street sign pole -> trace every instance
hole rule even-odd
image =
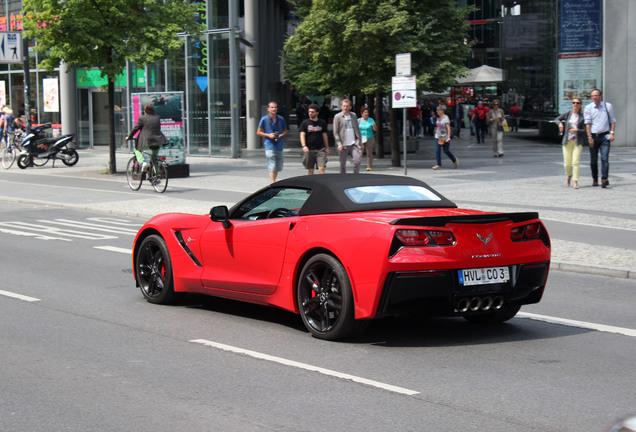
[[[403,108],[403,155],[405,171],[404,174],[407,175],[407,143],[406,138],[407,126],[406,122],[407,118],[405,108],[415,107],[417,103],[416,80],[416,76],[407,76],[399,75],[392,78],[392,108]]]

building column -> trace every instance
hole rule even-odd
[[[77,118],[76,95],[76,84],[75,69],[62,61],[59,68],[60,94],[60,106],[61,122],[62,126],[61,133],[66,134],[77,133]]]
[[[252,45],[245,48],[246,88],[246,131],[247,149],[256,149],[260,147],[260,140],[256,133],[260,117],[260,107],[261,103],[260,96],[260,84],[259,80],[261,74],[259,58],[258,25],[258,0],[245,0],[244,6],[245,10],[245,39]]]

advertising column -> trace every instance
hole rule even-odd
[[[584,105],[591,102],[591,91],[595,88],[601,88],[602,81],[602,0],[561,0],[560,19],[560,52],[558,56],[558,93],[557,106],[558,112],[565,112],[571,108],[571,100],[576,97],[581,98]]]

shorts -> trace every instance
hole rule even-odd
[[[313,169],[316,167],[325,167],[327,162],[326,150],[324,148],[319,150],[310,150],[303,154],[303,158],[302,163],[305,168],[309,169]]]
[[[265,152],[267,163],[267,168],[269,172],[279,172],[283,170],[283,150],[265,150]]]

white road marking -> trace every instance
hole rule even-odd
[[[107,226],[78,221],[63,219],[54,219],[50,220],[37,220],[40,222],[76,228],[80,228],[111,233],[134,235],[137,233],[138,229],[124,228],[113,226]]]
[[[572,220],[565,220],[553,218],[545,218],[541,217],[542,221],[547,221],[574,225],[585,226],[594,228],[607,229],[620,230],[625,231],[636,232],[636,229],[627,227],[605,226],[600,225],[592,223],[579,222]]]
[[[97,249],[109,251],[116,252],[129,255],[133,253],[131,249],[123,248],[112,246],[96,246],[93,248]]]
[[[65,238],[49,236],[36,233],[33,233],[15,230],[2,228],[0,223],[0,232],[4,233],[9,234],[28,237],[34,237],[41,240],[52,240],[73,241]]]
[[[28,296],[10,292],[2,290],[0,290],[0,295],[2,295],[8,297],[14,298],[25,301],[29,302],[33,302],[40,301],[40,299]]]
[[[411,396],[419,394],[420,392],[376,381],[315,366],[261,353],[227,345],[203,339],[194,339],[189,341],[208,346],[222,350],[245,355],[261,360],[264,360],[306,370],[320,373],[342,379],[348,380],[386,390],[393,392]]]
[[[11,222],[4,222],[0,224],[2,226],[10,228],[26,230],[27,231],[33,231],[54,236],[56,235],[61,236],[79,238],[91,240],[99,240],[116,239],[116,236],[85,232],[76,230],[63,229],[47,225],[37,225],[32,223],[17,221],[13,221]]]
[[[568,319],[554,317],[523,312],[519,312],[516,316],[520,318],[526,318],[551,323],[592,330],[623,335],[632,337],[636,337],[636,330],[632,329],[606,325]]]

